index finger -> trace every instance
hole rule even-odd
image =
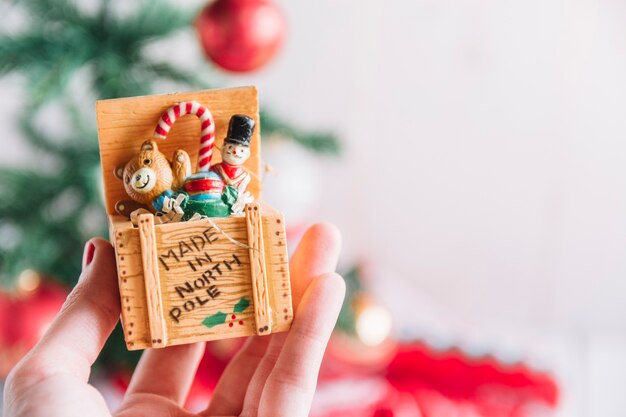
[[[266,382],[261,399],[258,415],[298,417],[308,415],[315,390],[320,366],[328,342],[334,327],[342,305],[345,293],[345,283],[337,273],[328,273],[312,281],[303,296],[290,331],[287,336],[277,361]]]
[[[333,225],[328,223],[318,223],[309,228],[304,235],[293,256],[290,263],[290,270],[293,310],[296,311],[299,303],[307,288],[313,279],[324,274],[334,272],[337,266],[340,253],[341,243],[341,235],[337,228]]]
[[[284,343],[287,333],[281,333],[268,336],[254,337],[246,346],[243,351],[234,358],[221,378],[214,394],[214,398],[208,408],[202,415],[233,415],[241,413],[242,407],[246,409],[245,415],[257,415],[258,407],[264,389],[265,383],[272,370]],[[302,238],[290,262],[290,272],[292,292],[293,308],[296,311],[301,298],[312,280],[321,275],[335,270],[339,255],[341,243],[341,237],[339,232],[333,225],[321,223],[310,227]],[[294,323],[298,320],[296,315]]]

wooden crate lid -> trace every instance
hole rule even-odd
[[[148,139],[156,140],[160,151],[170,160],[176,149],[183,149],[189,153],[192,164],[192,171],[195,173],[200,140],[200,122],[198,118],[190,115],[179,118],[174,124],[169,134],[165,140],[154,139],[153,135],[157,123],[163,112],[176,103],[194,100],[207,107],[212,113],[216,127],[215,146],[212,164],[220,162],[222,157],[217,149],[221,147],[227,132],[230,117],[235,114],[245,114],[255,119],[256,126],[251,142],[251,155],[244,165],[252,177],[247,189],[259,200],[261,192],[260,143],[260,126],[258,110],[258,95],[256,87],[241,87],[228,89],[200,91],[104,100],[96,101],[96,110],[100,152],[107,212],[115,215],[115,205],[118,201],[129,199],[122,182],[114,173],[116,167],[123,165],[138,152],[142,143]]]

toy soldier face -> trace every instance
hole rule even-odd
[[[222,157],[223,161],[231,165],[241,165],[249,158],[250,154],[250,148],[245,146],[234,144],[224,144],[221,150]]]

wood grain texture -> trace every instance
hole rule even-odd
[[[151,345],[156,348],[166,346],[168,341],[167,333],[163,310],[163,300],[161,292],[161,286],[159,269],[158,264],[154,217],[152,214],[143,214],[138,217],[138,227],[145,286],[146,306]]]
[[[163,313],[167,337],[167,345],[171,345],[252,335],[256,334],[255,304],[253,294],[247,221],[245,217],[235,217],[158,225],[154,227],[157,252],[158,265]],[[128,350],[152,348],[151,330],[149,325],[147,300],[139,230],[121,216],[110,216],[111,234],[116,250],[124,332]],[[261,202],[261,219],[269,305],[269,313],[271,317],[271,333],[289,330],[293,318],[286,238],[283,215]],[[224,323],[210,328],[202,324],[203,319],[219,313],[227,315]],[[250,300],[250,305],[232,319],[234,307],[242,299]],[[213,284],[220,294],[213,298],[205,291]],[[177,322],[172,319],[170,312],[177,308],[182,310]],[[195,307],[186,312],[184,305],[191,300]],[[191,292],[185,291],[187,282],[193,288]],[[171,255],[170,250],[174,250],[178,260]],[[240,243],[235,245],[226,235]],[[233,255],[237,257],[240,263],[234,262]],[[212,271],[209,276],[202,277],[208,271]],[[211,262],[206,261],[206,255],[210,256]],[[213,269],[217,264],[220,272]],[[197,296],[203,304],[197,303]]]
[[[168,331],[172,338],[188,338],[200,340],[208,340],[253,334],[254,321],[252,295],[249,272],[250,266],[247,247],[247,235],[244,218],[239,217],[226,218],[160,225],[157,229],[157,239],[161,258],[160,269],[165,300],[164,307],[167,315],[180,309],[180,315],[177,322],[171,315],[167,318]],[[227,314],[227,318],[223,325],[218,325],[210,328],[202,324],[204,319],[219,313]],[[234,313],[234,306],[242,299],[249,300],[250,304],[245,311]],[[240,242],[242,246],[235,245],[228,237],[236,242]],[[192,291],[188,291],[187,283],[191,286]],[[174,252],[178,260],[174,257],[170,251]]]
[[[208,107],[213,115],[216,127],[215,148],[212,164],[220,162],[222,158],[216,148],[221,148],[227,130],[230,117],[234,114],[245,114],[255,119],[256,126],[251,142],[251,155],[244,167],[253,175],[247,189],[258,199],[261,195],[260,142],[260,122],[258,112],[258,94],[255,86],[229,89],[200,91],[96,101],[99,143],[107,212],[111,215],[116,214],[115,205],[117,201],[128,199],[122,181],[114,175],[116,167],[122,166],[139,150],[141,143],[147,139],[153,139],[153,133],[157,123],[163,112],[177,102],[194,100]],[[156,139],[161,152],[171,159],[176,149],[185,149],[190,156],[194,172],[196,167],[199,148],[200,132],[200,120],[193,116],[184,116],[175,122],[167,138],[163,140]]]
[[[272,332],[281,332],[289,329],[293,318],[293,312],[289,269],[287,239],[284,216],[267,204],[261,201],[260,206],[263,214],[262,218],[265,252],[266,268],[269,298],[272,309]]]
[[[142,257],[138,231],[128,220],[121,216],[110,216],[110,237],[115,249],[118,274],[118,281],[122,308],[121,319],[128,350],[142,349],[151,346],[150,332],[148,324]]]
[[[272,321],[267,280],[265,260],[265,249],[263,241],[262,222],[262,217],[259,202],[255,202],[248,204],[245,209],[250,261],[250,276],[254,301],[255,319],[256,324],[255,329],[256,333],[260,335],[266,335],[272,333]]]

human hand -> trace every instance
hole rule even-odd
[[[196,415],[186,410],[183,406],[204,350],[204,342],[145,351],[135,371],[120,407],[113,415],[119,417],[266,416],[277,417],[284,416],[295,417],[308,415],[316,384],[321,360],[341,307],[345,291],[344,281],[334,272],[340,250],[340,237],[335,227],[317,224],[307,231],[292,258],[290,267],[295,315],[291,329],[287,332],[250,337],[226,368],[206,409]],[[102,396],[88,381],[91,367],[119,318],[120,310],[114,252],[110,244],[102,239],[94,239],[86,244],[81,277],[55,321],[40,341],[12,371],[4,386],[4,417],[111,416]]]

